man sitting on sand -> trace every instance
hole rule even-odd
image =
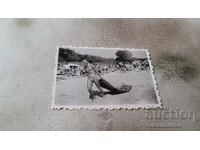
[[[93,94],[94,94],[92,90],[93,82],[99,90],[100,92],[100,96],[102,97],[104,96],[104,92],[102,88],[99,83],[99,80],[101,77],[94,65],[90,63],[89,63],[86,59],[82,61],[83,67],[84,65],[84,69],[86,72],[88,77],[87,84],[87,88],[90,95],[90,96],[88,97],[93,98]]]

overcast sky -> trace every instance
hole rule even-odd
[[[99,56],[106,58],[116,58],[116,57],[115,53],[119,50],[123,50],[121,49],[103,49],[97,48],[99,49],[91,48],[71,48],[71,49],[76,51],[77,52],[81,54],[88,54],[92,55]],[[133,55],[132,55],[133,57],[142,58],[147,58],[147,56],[146,51],[138,49],[130,49],[130,51],[131,51]]]

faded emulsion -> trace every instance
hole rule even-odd
[[[160,55],[157,67],[162,71],[163,75],[164,78],[169,79],[176,78],[174,79],[182,80],[187,82],[195,79],[199,77],[199,65],[196,64],[189,59],[187,57],[180,54],[164,53]]]
[[[32,24],[34,19],[28,18],[18,18],[16,19],[15,20],[15,24],[20,27],[26,27],[24,28],[31,26],[31,24]]]

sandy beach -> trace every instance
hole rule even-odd
[[[107,74],[101,77],[103,77],[113,85],[118,86],[122,83],[130,85],[132,85],[132,89],[130,92],[116,95],[113,95],[107,94],[103,97],[96,96],[93,100],[89,99],[89,94],[87,90],[87,77],[82,77],[68,78],[65,80],[61,80],[57,81],[56,86],[56,96],[55,105],[100,105],[111,105],[144,104],[156,104],[157,102],[156,96],[150,71],[151,70],[146,70],[148,71],[142,71],[138,72],[134,71],[122,72],[115,72]],[[93,90],[97,90],[94,84],[93,86]],[[104,91],[106,91],[105,88]]]

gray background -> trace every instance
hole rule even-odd
[[[200,119],[200,79],[199,75],[200,41],[200,19],[1,19],[0,22],[0,117],[0,130],[200,130],[200,122],[193,123],[191,119],[179,120],[147,120],[145,117],[146,110],[115,110],[111,111],[105,110],[61,110],[59,111],[51,110],[52,90],[53,80],[54,76],[53,72],[55,64],[56,47],[69,45],[74,46],[105,47],[112,47],[149,49],[155,69],[155,74],[157,78],[160,92],[164,107],[168,107],[173,110],[178,108],[184,111],[191,111],[196,113],[197,119]],[[145,125],[153,124],[158,125],[163,123],[180,124],[180,128],[149,128]]]

